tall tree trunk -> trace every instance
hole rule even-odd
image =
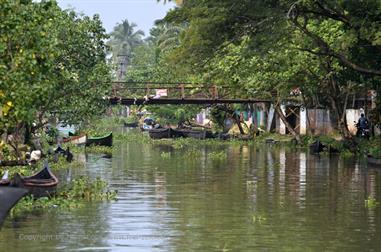
[[[331,107],[336,116],[336,117],[338,120],[338,127],[343,138],[347,139],[351,139],[352,137],[348,128],[346,118],[346,102],[343,109],[341,109],[337,103],[336,99],[332,97],[330,97],[330,99]]]
[[[25,125],[24,141],[24,144],[29,144],[29,143],[31,139],[31,128],[28,123],[23,124]]]
[[[276,104],[275,105],[275,109],[277,113],[285,125],[289,132],[293,135],[299,145],[301,142],[300,135],[298,134],[288,122],[286,117],[281,109],[280,104],[278,103]]]
[[[241,124],[240,118],[241,117],[236,114],[233,115],[235,116],[233,116],[238,127],[241,135],[244,135],[245,134]]]
[[[346,139],[352,139],[352,136],[348,128],[346,117],[346,112],[349,96],[349,91],[345,92],[345,96],[343,104],[339,104],[341,99],[340,95],[343,91],[339,88],[336,82],[333,78],[330,78],[331,90],[331,95],[329,95],[329,99],[331,104],[331,108],[332,108],[338,120],[338,127],[343,138]],[[347,89],[347,90],[351,89],[350,85]]]

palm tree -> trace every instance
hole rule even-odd
[[[185,30],[185,26],[175,25],[163,22],[160,20],[158,20],[155,27],[150,30],[150,37],[146,40],[150,43],[152,43],[156,45],[160,51],[165,52],[177,47],[180,43],[180,34]]]
[[[118,23],[110,34],[110,39],[108,44],[111,48],[113,62],[118,64],[119,68],[119,79],[122,80],[125,75],[125,70],[127,66],[132,55],[133,49],[137,46],[143,43],[143,39],[144,33],[142,30],[134,31],[134,28],[138,26],[134,23],[131,23],[126,19],[121,22],[123,23]]]

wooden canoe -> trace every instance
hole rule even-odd
[[[206,131],[187,130],[181,130],[184,136],[184,137],[188,137],[198,139],[205,139],[206,135]]]
[[[129,123],[125,122],[124,123],[124,127],[127,127],[134,128],[138,127],[138,123],[136,122]]]
[[[0,182],[0,186],[8,186],[10,184],[10,180],[8,179],[1,179]]]
[[[161,128],[159,129],[152,129],[148,131],[149,135],[152,139],[158,139],[167,138],[171,138],[171,128]]]
[[[176,138],[185,137],[184,133],[183,135],[183,130],[179,129],[172,129],[171,132],[171,136],[172,138]]]
[[[42,170],[31,176],[27,177],[23,177],[17,173],[11,182],[11,186],[21,188],[25,188],[29,190],[30,194],[34,196],[35,198],[44,197],[50,196],[55,194],[57,185],[58,185],[59,181],[55,175],[51,171],[47,164],[46,164]]]
[[[0,187],[0,226],[1,226],[9,211],[20,199],[28,193],[28,189],[9,187]]]
[[[82,145],[86,144],[87,137],[84,133],[84,135],[74,136],[68,137],[70,138],[63,139],[63,142],[67,143],[71,143],[77,145]]]
[[[206,131],[202,130],[198,131],[198,130],[178,129],[172,129],[171,136],[175,138],[182,137],[187,138],[204,139],[206,138]]]
[[[218,138],[218,133],[213,133],[212,131],[208,130],[206,130],[205,133],[205,138],[209,139],[213,139]]]
[[[113,140],[112,136],[112,132],[110,132],[110,133],[104,136],[100,137],[91,137],[87,138],[86,145],[87,146],[95,145],[98,146],[106,146],[111,147],[112,145],[112,140]]]
[[[367,159],[368,163],[376,166],[381,168],[381,158],[376,158],[370,155],[368,155]]]

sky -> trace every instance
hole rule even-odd
[[[128,19],[129,22],[133,22],[137,24],[137,29],[143,30],[146,36],[148,36],[150,28],[152,28],[155,20],[163,18],[168,10],[174,7],[174,3],[169,3],[163,4],[163,0],[159,3],[155,0],[56,0],[62,9],[73,8],[78,12],[83,12],[86,16],[91,16],[95,14],[99,14],[107,33],[110,33],[115,25],[125,19]]]

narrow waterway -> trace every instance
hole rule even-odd
[[[118,189],[118,200],[113,202],[93,203],[83,208],[66,211],[54,210],[36,215],[31,214],[15,220],[8,218],[0,232],[0,251],[131,251],[377,251],[381,246],[381,205],[371,208],[365,207],[365,200],[370,196],[381,202],[381,169],[367,167],[366,162],[340,158],[336,156],[314,156],[303,150],[286,148],[268,145],[252,146],[229,145],[212,147],[204,145],[201,140],[196,149],[176,149],[169,146],[137,143],[119,143],[111,159],[103,158],[99,155],[87,155],[85,169],[68,172],[66,179],[82,174],[105,179],[112,189]],[[228,154],[226,159],[212,159],[208,153],[224,151]],[[171,153],[169,158],[161,153]]]

